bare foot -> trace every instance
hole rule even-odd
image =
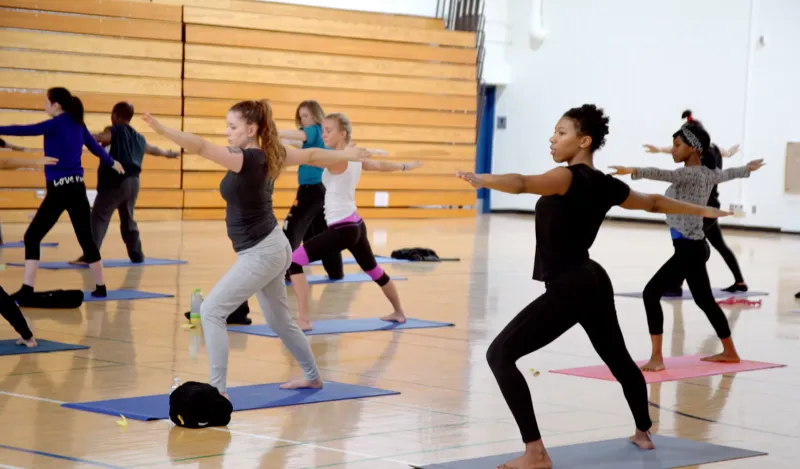
[[[652,441],[648,432],[643,432],[637,429],[635,434],[629,438],[630,441],[641,449],[646,450],[651,450],[655,448],[654,444]]]
[[[540,452],[527,452],[523,455],[500,466],[496,469],[553,469],[553,464],[546,451]]]
[[[321,389],[323,386],[323,382],[321,378],[314,380],[295,380],[287,382],[279,386],[282,389],[304,389],[308,388],[317,389]]]
[[[32,337],[32,338],[28,340],[22,339],[17,340],[16,344],[19,345],[24,345],[29,348],[34,348],[38,346],[36,339]]]
[[[305,332],[308,331],[312,330],[312,325],[310,320],[298,319],[296,322],[300,329]]]
[[[395,312],[394,313],[387,315],[381,317],[381,320],[389,322],[396,322],[400,324],[401,324],[405,323],[407,319],[403,312]]]
[[[641,367],[641,370],[647,372],[657,372],[665,370],[665,366],[663,358],[651,358],[649,362],[645,364]]]
[[[702,358],[701,361],[713,362],[738,363],[741,361],[740,358],[736,352],[722,352],[722,353]]]
[[[68,261],[68,264],[73,265],[87,265],[87,264],[83,259],[81,256],[80,258],[70,261]]]

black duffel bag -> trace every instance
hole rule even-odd
[[[187,428],[201,428],[219,426],[226,426],[230,422],[233,409],[232,403],[225,397],[221,395],[217,389],[209,384],[191,381],[179,385],[170,395],[169,400],[170,407],[169,415],[172,422],[179,426]]]
[[[60,289],[58,290],[40,291],[25,295],[14,299],[18,306],[23,307],[50,309],[71,309],[78,308],[82,305],[84,298],[84,292],[80,290],[64,290]]]

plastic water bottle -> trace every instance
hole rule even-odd
[[[171,394],[181,385],[181,381],[179,377],[175,377],[174,380],[173,386],[171,387],[170,394]]]
[[[202,342],[202,335],[200,329],[194,328],[189,331],[189,352],[191,360],[197,360],[198,358]]]
[[[198,326],[201,324],[201,320],[200,311],[203,300],[204,300],[201,289],[197,288],[199,289],[195,289],[191,297],[190,322],[192,326]]]

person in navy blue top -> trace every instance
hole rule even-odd
[[[0,126],[0,135],[23,136],[44,135],[44,155],[58,159],[57,164],[45,166],[46,195],[24,235],[25,253],[25,269],[23,285],[19,291],[12,295],[16,300],[32,295],[40,258],[40,243],[66,209],[68,213],[76,236],[83,251],[83,255],[94,275],[97,288],[92,293],[93,297],[107,297],[100,254],[92,235],[90,220],[90,206],[87,195],[81,158],[84,144],[94,155],[99,157],[102,165],[110,166],[120,173],[124,173],[122,165],[116,161],[96,142],[84,123],[84,109],[81,100],[64,88],[56,87],[48,90],[44,109],[53,119],[30,125]]]
[[[284,232],[288,239],[293,250],[297,248],[300,244],[322,233],[328,229],[324,216],[325,187],[322,182],[323,168],[307,165],[299,165],[298,170],[298,187],[295,200],[284,223]],[[322,124],[325,118],[325,114],[320,104],[312,99],[300,103],[296,109],[295,122],[299,130],[284,130],[279,133],[282,139],[298,142],[302,142],[302,148],[326,148],[322,138]],[[344,275],[341,253],[337,252],[326,255],[322,260],[323,266],[330,279],[335,280],[342,279]]]

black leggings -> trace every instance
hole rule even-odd
[[[596,351],[620,384],[634,418],[636,426],[641,431],[648,431],[652,424],[649,414],[647,389],[644,376],[628,352],[617,318],[611,281],[603,268],[594,261],[588,261],[580,267],[563,273],[548,283],[546,292],[523,309],[503,330],[494,340],[487,351],[487,360],[520,430],[523,442],[527,443],[539,440],[541,436],[532,405],[530,392],[524,377],[516,365],[518,359],[549,344],[578,323],[583,327]]]
[[[721,256],[728,267],[731,271],[737,284],[744,284],[744,279],[735,255],[727,245],[717,219],[704,219],[704,230],[707,240],[717,251]],[[681,278],[675,285],[674,290],[679,290],[685,278]]]
[[[706,263],[710,255],[710,250],[704,240],[674,239],[673,243],[675,251],[673,255],[657,272],[648,283],[644,289],[643,296],[650,335],[663,335],[663,313],[660,301],[666,291],[680,280],[685,278],[695,302],[705,313],[720,339],[730,338],[731,333],[727,319],[714,297],[706,268]]]
[[[390,279],[378,265],[369,243],[366,226],[363,220],[355,222],[347,222],[331,226],[323,233],[308,240],[300,247],[294,250],[289,271],[290,275],[303,273],[303,266],[320,259],[333,252],[340,252],[346,248],[351,253],[361,269],[374,281],[380,286],[386,285]]]
[[[283,231],[290,243],[293,252],[302,242],[306,242],[315,236],[320,235],[328,229],[324,216],[324,206],[325,188],[323,183],[302,185],[298,187],[295,201],[285,221]],[[324,268],[329,277],[334,280],[342,279],[344,275],[342,258],[340,250],[326,254],[321,260]]]
[[[24,235],[25,255],[25,260],[40,260],[40,245],[42,240],[57,222],[61,215],[66,210],[70,218],[75,233],[83,252],[83,260],[89,264],[101,261],[101,256],[93,238],[91,227],[91,210],[82,176],[68,176],[54,182],[48,182],[46,195]]]
[[[30,340],[33,336],[33,335],[21,311],[15,302],[1,286],[0,288],[0,314],[15,330],[24,340]]]

